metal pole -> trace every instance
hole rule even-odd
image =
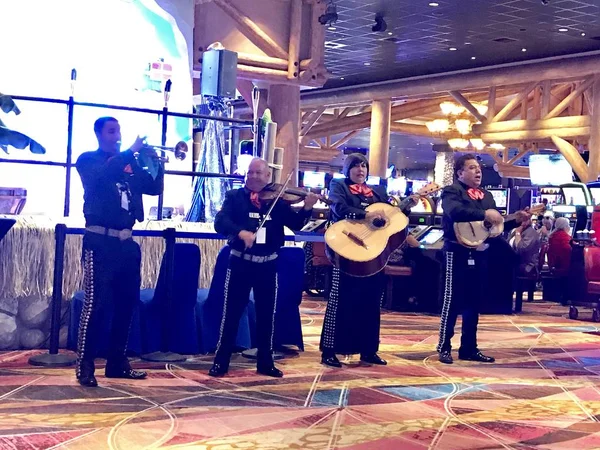
[[[54,265],[53,284],[51,325],[49,343],[49,353],[34,356],[29,359],[29,364],[36,366],[51,366],[56,367],[73,365],[76,360],[75,356],[68,354],[58,354],[60,330],[62,299],[63,299],[62,292],[64,264],[64,252],[66,236],[66,224],[57,224],[55,228],[55,258]]]
[[[155,290],[155,294],[163,294],[161,308],[162,315],[161,320],[161,342],[160,351],[140,356],[144,360],[158,362],[165,362],[169,363],[176,362],[183,362],[187,360],[185,356],[169,351],[169,338],[170,328],[172,324],[171,316],[174,293],[174,263],[175,255],[176,233],[175,228],[168,228],[164,230],[165,247],[164,260],[164,272],[160,274],[164,276],[164,291]],[[157,288],[159,287],[157,282]]]
[[[165,146],[167,139],[168,115],[168,109],[166,105],[163,109],[162,120],[162,127],[161,146]],[[162,211],[163,213],[164,187],[158,198],[157,216],[157,220],[162,220],[163,216]],[[161,151],[161,156],[164,158],[167,154],[163,151]],[[163,164],[162,162],[159,164]]]

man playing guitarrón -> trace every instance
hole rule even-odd
[[[442,195],[444,242],[444,283],[439,342],[437,347],[440,363],[452,364],[451,343],[458,314],[462,314],[462,328],[461,345],[458,353],[459,359],[483,362],[495,362],[494,358],[483,354],[479,351],[476,338],[480,304],[484,286],[487,243],[475,249],[468,248],[458,243],[454,228],[454,223],[462,222],[485,221],[497,226],[505,220],[497,210],[492,193],[480,188],[482,177],[481,168],[475,156],[467,153],[456,160],[454,170],[458,181],[444,189]],[[508,230],[517,226],[527,214],[522,213],[517,215],[517,219],[505,222],[504,229]]]

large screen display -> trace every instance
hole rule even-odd
[[[562,155],[533,154],[529,158],[529,162],[530,176],[532,185],[543,186],[557,186],[568,183],[573,182],[573,174],[571,166]]]

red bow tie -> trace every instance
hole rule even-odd
[[[250,198],[251,202],[256,208],[260,209],[261,207],[261,203],[257,192],[251,192],[250,194]]]
[[[354,184],[349,186],[350,192],[353,194],[358,195],[362,195],[365,197],[371,197],[373,196],[373,192],[371,188],[370,188],[364,184]]]
[[[484,193],[482,190],[475,188],[468,188],[467,192],[470,198],[474,200],[482,200],[484,197]]]

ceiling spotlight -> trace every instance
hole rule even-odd
[[[330,0],[327,6],[325,13],[318,18],[320,24],[325,25],[331,25],[337,21],[338,17],[337,12],[337,8],[333,0]]]
[[[435,2],[431,2],[430,1],[429,6],[434,7],[435,7],[439,6],[439,3]]]
[[[370,62],[366,62],[365,61],[364,66],[369,66],[372,64]]]
[[[388,32],[388,35],[392,36],[393,34],[393,32]]]
[[[387,29],[387,24],[384,19],[383,13],[377,13],[375,17],[375,25],[373,25],[372,30],[374,32],[385,32]]]
[[[329,31],[336,31],[336,27],[330,26],[328,28]]]
[[[340,80],[344,80],[345,78],[344,77],[340,77]]]
[[[567,32],[569,31],[568,28],[559,28],[558,31],[561,32]]]
[[[526,48],[521,48],[523,49],[520,51],[525,52],[528,50]]]
[[[454,47],[450,47],[449,50],[450,51],[455,51],[458,49]]]
[[[583,32],[581,34],[582,38],[584,36],[586,36],[586,34],[587,33]]]
[[[472,55],[471,60],[475,60],[476,58],[477,57],[473,56]]]

